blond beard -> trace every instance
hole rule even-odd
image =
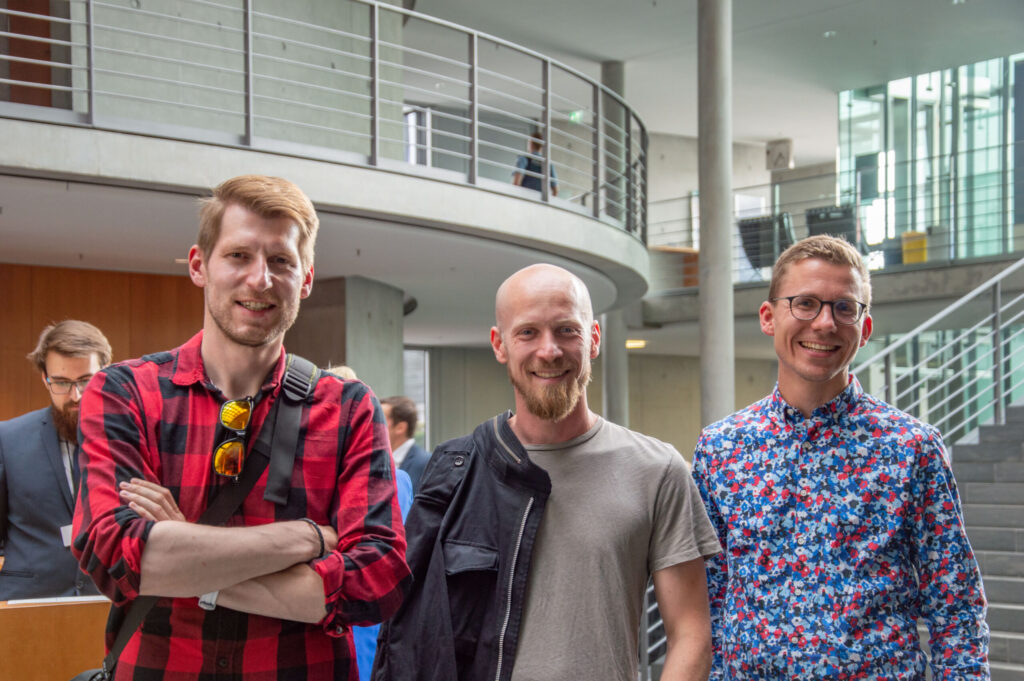
[[[511,367],[507,367],[509,379],[517,393],[522,397],[528,411],[535,416],[544,420],[556,422],[560,421],[570,414],[577,406],[582,396],[584,390],[591,380],[591,368],[588,363],[579,377],[574,381],[564,382],[557,385],[538,389],[533,389],[522,383],[512,374]]]

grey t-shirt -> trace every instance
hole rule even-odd
[[[638,662],[638,629],[641,617],[643,594],[651,572],[721,551],[685,459],[671,445],[600,419],[587,433],[568,442],[549,445],[525,446],[532,461],[549,473],[552,485],[532,557],[523,620],[512,676],[512,681],[563,681],[570,678],[591,681],[635,681]]]

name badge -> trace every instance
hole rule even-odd
[[[64,525],[60,529],[62,539],[64,547],[70,547],[72,535],[72,524]]]

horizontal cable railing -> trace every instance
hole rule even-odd
[[[867,391],[937,427],[948,442],[956,442],[986,423],[1004,423],[1006,406],[1024,398],[1024,293],[1020,293],[1024,262],[1024,258],[1008,267],[908,333],[887,338],[889,344],[853,369]],[[1012,282],[1015,293],[1009,293]]]
[[[1012,145],[965,150],[955,154],[892,165],[880,178],[857,171],[830,173],[734,189],[733,274],[734,283],[767,282],[770,278],[770,265],[789,244],[810,234],[827,233],[843,236],[860,247],[871,269],[876,270],[1008,254],[1024,250],[1024,219],[1019,198],[1024,192],[1024,171],[1011,168],[1015,149]],[[649,244],[652,250],[652,291],[662,291],[696,286],[699,261],[699,197],[697,193],[649,203]],[[900,183],[911,176],[928,179]],[[934,170],[930,175],[921,168]]]
[[[374,0],[296,0],[286,3],[257,0],[222,3],[209,0],[178,0],[172,10],[128,0],[53,0],[49,15],[0,8],[0,116],[54,122],[54,109],[67,111],[67,123],[286,153],[332,161],[374,166],[473,185],[578,212],[645,238],[647,231],[647,132],[641,120],[620,96],[570,67],[507,41]],[[544,139],[538,150],[529,142],[536,132]],[[525,188],[512,186],[513,177],[522,177]]]

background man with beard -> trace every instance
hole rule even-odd
[[[439,445],[428,464],[407,523],[408,557],[414,576],[414,589],[394,618],[383,626],[374,677],[378,681],[453,679],[633,681],[638,673],[637,639],[645,587],[652,572],[669,642],[663,680],[705,679],[710,665],[710,628],[703,558],[720,550],[685,461],[672,446],[606,421],[588,409],[585,390],[601,340],[586,286],[568,271],[549,265],[535,265],[515,273],[501,285],[496,298],[496,325],[489,334],[496,359],[506,365],[514,388],[515,412],[498,415],[467,436]]]
[[[52,402],[51,406],[0,423],[0,542],[3,546],[5,563],[0,573],[0,600],[94,594],[98,593],[91,579],[80,570],[69,549],[72,519],[78,483],[78,425],[79,403],[90,378],[111,361],[111,346],[102,331],[84,321],[66,320],[43,329],[36,347],[27,357],[39,370]]]
[[[159,598],[120,656],[113,678],[186,681],[202,679],[333,681],[358,678],[351,638],[351,624],[371,624],[391,614],[400,603],[407,580],[405,545],[383,415],[374,394],[362,383],[322,373],[301,408],[288,494],[283,501],[266,498],[268,474],[265,470],[225,528],[197,524],[211,499],[230,485],[257,454],[252,449],[275,401],[282,399],[285,357],[282,339],[312,287],[314,245],[319,222],[312,203],[296,185],[279,178],[250,175],[225,181],[202,204],[198,240],[189,253],[189,277],[204,290],[204,329],[179,348],[111,366],[96,376],[81,407],[83,483],[75,518],[73,551],[115,607],[106,635],[108,648],[129,604],[141,594]],[[217,467],[235,451],[239,470]]]

